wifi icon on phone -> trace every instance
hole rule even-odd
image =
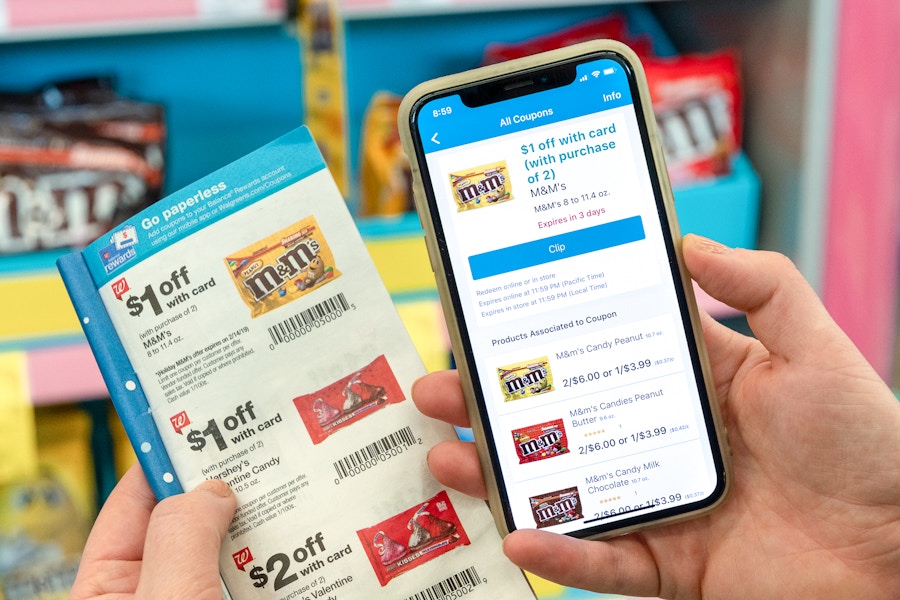
[[[596,71],[592,71],[591,74],[594,78],[598,78],[601,73],[599,70],[594,70]]]

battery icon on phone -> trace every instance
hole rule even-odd
[[[611,75],[615,73],[615,69],[614,67],[611,67],[604,69],[603,72],[604,75]]]

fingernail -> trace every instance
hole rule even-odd
[[[731,250],[731,248],[721,243],[702,236],[697,235],[696,238],[700,248],[708,252],[716,254],[722,254]]]
[[[213,494],[220,497],[226,498],[231,496],[232,492],[229,486],[223,481],[215,479],[211,479],[203,482],[197,486],[196,490]]]

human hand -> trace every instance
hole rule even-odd
[[[733,454],[734,476],[730,495],[720,507],[705,517],[599,542],[582,540],[538,530],[517,530],[504,539],[504,553],[522,569],[567,586],[624,595],[739,600],[790,599],[900,598],[900,403],[831,318],[799,272],[785,257],[772,253],[727,248],[709,240],[689,235],[684,238],[684,259],[694,279],[712,297],[745,312],[756,339],[733,332],[704,313],[702,323],[716,389]],[[445,442],[432,449],[427,462],[438,481],[477,497],[485,497],[484,481],[472,443]],[[469,425],[456,372],[431,373],[415,384],[412,397],[423,413],[464,427]]]
[[[121,479],[103,506],[86,544],[69,600],[84,600],[101,598],[131,598],[185,600],[221,600],[223,595],[218,566],[219,549],[236,507],[235,496],[224,482],[213,480],[204,482],[192,491],[167,498],[158,503],[137,463]]]

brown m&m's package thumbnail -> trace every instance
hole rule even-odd
[[[537,528],[542,528],[577,520],[584,518],[577,486],[544,494],[530,498],[531,507]]]

